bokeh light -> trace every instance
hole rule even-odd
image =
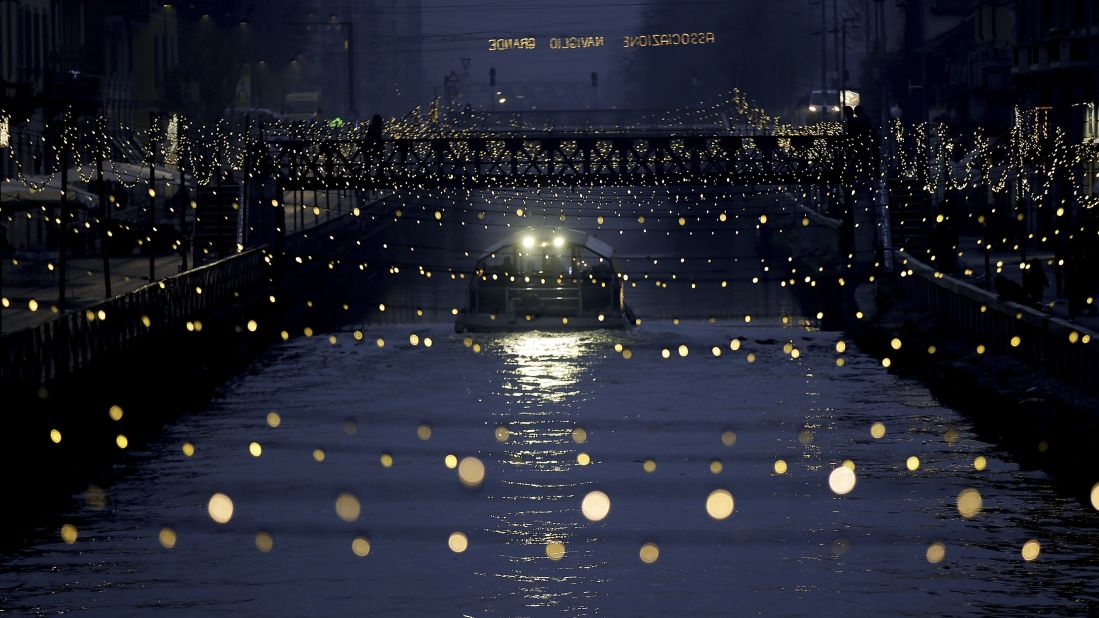
[[[774,473],[779,475],[783,475],[787,473],[789,468],[787,463],[784,459],[779,459],[775,461],[773,467]]]
[[[479,458],[471,457],[462,458],[459,463],[457,470],[458,477],[462,485],[469,488],[474,488],[478,487],[483,483],[485,476],[485,467]]]
[[[354,522],[360,517],[361,507],[359,500],[353,494],[345,492],[340,494],[337,498],[335,504],[335,509],[338,516],[345,522]]]
[[[581,510],[584,516],[589,520],[595,522],[601,521],[606,518],[609,513],[611,506],[610,497],[602,491],[596,490],[588,493],[583,497],[581,505]]]
[[[844,465],[836,468],[830,473],[828,481],[830,489],[837,495],[845,495],[851,492],[855,487],[857,480],[854,471]]]
[[[551,560],[556,561],[562,559],[565,555],[566,549],[564,543],[554,541],[547,543],[545,550],[546,556]]]
[[[158,540],[161,546],[166,549],[170,549],[174,548],[177,542],[177,534],[170,528],[166,527],[161,529],[158,535]]]
[[[962,517],[969,519],[978,515],[981,511],[983,507],[983,499],[980,493],[975,488],[966,488],[959,493],[956,502],[957,510]]]
[[[930,544],[926,551],[926,560],[932,564],[938,564],[944,560],[946,553],[946,548],[944,543],[940,542]]]
[[[76,527],[71,524],[64,524],[60,530],[60,536],[63,542],[67,544],[74,544],[78,537],[78,532]]]
[[[464,553],[468,547],[468,538],[464,533],[457,531],[450,533],[448,540],[448,548],[455,553]]]
[[[876,422],[872,424],[870,431],[871,436],[875,439],[880,439],[884,437],[886,433],[886,426],[880,422]]]
[[[1029,562],[1036,560],[1039,556],[1041,549],[1039,542],[1036,540],[1032,539],[1025,542],[1022,548],[1021,553],[1024,560]]]
[[[641,561],[646,564],[650,564],[654,563],[658,560],[660,552],[659,548],[654,542],[646,542],[640,547],[639,556]]]
[[[270,533],[262,531],[255,536],[255,547],[261,552],[265,553],[270,552],[273,548],[274,543],[273,538]]]
[[[718,489],[711,492],[708,496],[706,502],[706,510],[708,515],[715,520],[724,520],[734,513],[735,503],[733,496],[728,490],[722,489]]]
[[[231,499],[226,494],[220,493],[215,493],[208,501],[207,509],[210,517],[213,521],[219,524],[227,524],[231,519],[234,512],[234,505]]]
[[[357,557],[365,557],[371,552],[371,545],[368,539],[362,536],[354,538],[351,545],[352,551]]]

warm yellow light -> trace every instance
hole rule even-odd
[[[365,557],[371,552],[371,545],[368,539],[364,537],[356,537],[352,543],[352,552],[358,557]]]
[[[455,553],[463,553],[468,547],[468,538],[464,533],[457,531],[450,533],[448,540],[448,547]]]
[[[456,455],[452,454],[447,454],[444,458],[444,464],[446,468],[451,469],[455,469],[458,464],[458,459]]]
[[[114,421],[120,421],[123,416],[123,410],[120,406],[116,405],[112,405],[109,409],[109,417]]]
[[[1040,551],[1040,545],[1038,541],[1032,539],[1025,542],[1020,553],[1025,561],[1034,561],[1039,557]]]
[[[591,463],[591,459],[589,455],[584,452],[580,452],[577,456],[577,463],[582,466],[586,466]]]
[[[460,482],[464,486],[472,488],[478,487],[483,483],[485,476],[485,468],[483,463],[476,457],[465,457],[459,462],[457,471]]]
[[[597,490],[587,493],[582,500],[581,509],[584,516],[589,520],[595,522],[602,521],[609,513],[611,507],[611,503],[608,494]]]
[[[532,249],[535,245],[535,238],[532,236],[527,236],[523,238],[522,243],[523,247],[527,249]]]
[[[254,441],[249,444],[249,450],[250,454],[254,457],[260,457],[262,454],[262,446],[257,442]]]
[[[324,450],[320,448],[316,448],[312,453],[312,456],[315,461],[319,463],[324,461],[326,457],[326,454]]]
[[[833,470],[829,477],[829,486],[832,491],[838,495],[845,495],[851,492],[857,483],[855,472],[846,466],[840,466]]]
[[[276,428],[280,426],[281,422],[281,416],[276,412],[272,411],[267,414],[266,419],[267,424],[272,428]]]
[[[214,522],[221,524],[225,524],[229,522],[233,516],[234,506],[232,500],[226,495],[222,493],[215,493],[208,502],[207,508],[209,515]]]
[[[261,531],[255,536],[255,547],[261,552],[265,553],[270,552],[273,548],[273,537],[269,533]]]
[[[417,426],[417,437],[422,441],[426,441],[431,439],[432,435],[432,429],[430,425],[425,423]]]
[[[972,518],[978,515],[982,509],[983,503],[982,497],[976,489],[972,488],[966,488],[958,495],[956,503],[959,514],[966,519]]]
[[[171,549],[175,547],[177,540],[177,534],[170,528],[165,527],[161,529],[158,535],[159,542],[164,549]]]
[[[122,434],[118,434],[115,439],[116,445],[119,449],[126,449],[128,446],[128,438]]]
[[[555,561],[562,559],[565,554],[565,544],[558,542],[549,542],[546,546],[545,552],[548,558]]]
[[[737,437],[735,433],[731,430],[725,430],[721,436],[721,441],[724,446],[729,447],[733,446],[736,442]]]
[[[929,546],[926,552],[926,558],[929,563],[934,564],[938,564],[944,560],[946,553],[946,546],[941,542],[935,542]]]
[[[652,564],[658,560],[660,551],[658,546],[655,543],[649,542],[642,545],[639,552],[639,556],[642,562],[646,564]]]
[[[501,425],[496,427],[494,434],[497,441],[502,442],[506,442],[509,438],[511,434],[509,428],[503,425]]]
[[[906,461],[906,466],[909,471],[915,471],[919,469],[920,465],[920,461],[918,457],[914,456],[909,456]]]
[[[565,242],[564,238],[560,237],[555,237],[553,240],[553,246],[557,248],[560,248],[564,246]]]
[[[710,461],[709,468],[710,472],[714,474],[720,474],[723,470],[723,463],[719,460],[714,460]]]
[[[656,468],[656,464],[655,460],[651,459],[646,459],[643,463],[643,469],[646,473],[650,473],[654,472]],[[1099,510],[1099,506],[1096,506],[1097,510]]]
[[[67,544],[74,544],[78,537],[78,532],[75,526],[68,524],[64,524],[60,530],[61,539]]]
[[[1090,501],[1092,506],[1095,510],[1099,511],[1099,483],[1096,483],[1092,488],[1090,494]]]
[[[782,475],[786,474],[788,471],[788,465],[786,461],[782,459],[775,460],[775,462],[773,467],[775,474]]]
[[[578,444],[582,444],[586,442],[588,438],[587,432],[584,428],[580,427],[576,427],[571,431],[571,436],[573,441]]]
[[[337,498],[335,504],[335,509],[338,516],[345,522],[354,522],[360,517],[361,511],[361,506],[359,501],[353,494],[345,492],[340,494]]]
[[[977,456],[974,460],[974,469],[978,471],[984,471],[987,467],[987,460],[985,456]]]
[[[53,443],[58,444],[62,441],[62,433],[57,429],[55,428],[50,430],[50,439]]]
[[[879,439],[883,438],[886,433],[886,428],[884,424],[880,422],[876,422],[872,424],[870,431],[871,436],[875,439]]]
[[[189,442],[185,442],[182,446],[181,450],[183,454],[187,457],[193,456],[195,452],[195,448],[193,444]]]
[[[735,506],[735,502],[731,493],[724,489],[718,489],[711,492],[708,496],[706,502],[706,510],[708,515],[715,520],[723,520],[727,518],[734,512]]]
[[[680,357],[687,357],[689,351],[687,346],[681,344],[678,348],[678,353]]]

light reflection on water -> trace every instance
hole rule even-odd
[[[600,344],[611,345],[605,333],[554,333],[530,332],[501,335],[489,341],[502,359],[500,393],[507,407],[494,412],[494,422],[504,422],[511,432],[503,447],[502,459],[506,464],[500,482],[505,493],[492,497],[509,501],[509,511],[494,515],[495,526],[485,531],[503,537],[502,552],[510,568],[499,570],[491,575],[510,585],[498,587],[487,602],[518,595],[527,608],[553,608],[570,615],[589,613],[597,601],[599,577],[592,577],[592,570],[604,565],[585,546],[593,540],[576,534],[584,527],[576,512],[583,484],[564,480],[573,477],[578,449],[572,435],[583,398],[579,383],[592,379],[589,372],[593,349]],[[545,549],[549,543],[563,543],[568,560],[550,560]]]
[[[436,345],[333,346],[319,339],[291,341],[204,412],[182,420],[146,453],[135,451],[128,476],[106,488],[107,509],[79,508],[63,516],[81,531],[74,546],[61,543],[56,525],[43,531],[44,543],[6,561],[0,573],[0,606],[30,615],[90,608],[99,615],[142,616],[154,605],[184,615],[230,613],[245,615],[622,615],[715,616],[740,615],[1085,616],[1099,607],[1096,514],[1053,492],[1041,474],[1019,468],[1008,455],[975,437],[966,418],[938,404],[923,387],[885,372],[877,361],[850,348],[844,368],[834,364],[837,333],[720,323],[652,324],[629,333],[531,334],[479,338],[485,349],[476,355],[443,325],[423,326]],[[463,488],[442,459],[447,452],[482,459],[486,476],[480,489]],[[844,498],[828,491],[828,473],[847,458],[857,463],[858,487]],[[607,493],[613,505],[605,521],[588,522],[581,513],[581,497],[595,488]],[[213,491],[225,491],[239,509],[227,526],[211,522],[204,506]],[[969,521],[959,517],[954,500],[965,487],[978,487],[987,502],[981,515]],[[714,521],[704,509],[707,494],[722,487],[735,495],[735,513]],[[353,524],[338,517],[333,503],[344,490],[359,496],[363,516]],[[1019,555],[1023,542],[1032,537],[1042,542],[1042,557],[1028,564]],[[708,350],[742,335],[744,349],[715,358]],[[408,341],[408,327],[385,327],[375,331],[390,342]],[[446,542],[455,530],[468,535],[468,550],[456,555]],[[659,560],[644,565],[637,552],[648,541],[660,546]],[[173,550],[163,549],[156,538],[165,525],[179,534]],[[945,543],[945,560],[930,565],[924,555],[933,542]],[[350,541],[359,535],[370,538],[370,555],[354,557]],[[275,540],[271,553],[257,552],[254,539],[262,529]],[[660,350],[689,344],[690,356],[661,359]],[[563,542],[566,555],[556,562],[547,557],[546,543]],[[791,337],[806,354],[794,360],[781,347]],[[253,438],[263,442],[263,457],[251,457],[246,447]],[[988,457],[988,469],[978,473],[971,464],[977,454]],[[570,432],[580,424],[587,432],[584,444],[574,443]],[[379,452],[392,452],[395,463],[386,469],[378,463]],[[615,342],[634,350],[631,361],[613,352]],[[870,437],[874,421],[889,428],[881,440]],[[330,455],[322,465],[309,456],[318,445]],[[421,422],[432,425],[430,441],[416,437]],[[179,452],[184,440],[198,445],[193,458]],[[904,470],[911,454],[922,459],[918,472]],[[272,408],[282,416],[277,430],[265,421]],[[790,463],[786,475],[772,472],[778,457]],[[594,463],[580,467],[577,452],[590,453]],[[726,429],[736,431],[735,445],[722,443]],[[508,440],[497,441],[495,428],[508,426]],[[360,429],[352,436],[343,425],[351,417]],[[707,467],[716,458],[725,464],[719,475]],[[657,461],[655,472],[642,472],[647,457]],[[814,436],[806,445],[798,437],[807,428]]]

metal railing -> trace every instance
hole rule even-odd
[[[1099,391],[1099,334],[1065,320],[1016,303],[1000,301],[995,295],[985,290],[942,274],[902,252],[895,252],[894,256],[901,269],[900,286],[907,298],[924,307],[937,317],[955,326],[992,352],[1004,352],[1021,358],[1030,364],[1083,389]]]
[[[19,385],[38,386],[95,364],[108,354],[128,349],[147,338],[186,327],[186,323],[209,309],[229,304],[254,291],[270,279],[272,264],[266,248],[256,248],[151,284],[134,291],[82,309],[62,314],[55,319],[32,328],[3,336],[0,340],[0,384],[7,388]]]

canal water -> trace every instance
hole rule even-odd
[[[346,330],[295,338],[272,349],[202,410],[174,422],[155,443],[133,447],[115,482],[76,495],[76,506],[39,532],[39,543],[0,558],[0,614],[170,615],[478,616],[828,616],[833,615],[974,616],[1089,615],[1099,609],[1099,513],[1056,493],[1042,473],[1022,469],[1005,453],[975,436],[965,416],[938,403],[921,384],[898,377],[834,332],[817,330],[799,316],[792,296],[779,285],[749,285],[755,266],[738,279],[739,303],[729,304],[716,280],[696,299],[683,290],[676,301],[651,291],[628,292],[644,321],[629,332],[456,334],[446,317],[466,282],[435,267],[429,280],[415,265],[381,277],[378,306]],[[426,223],[395,222],[369,259],[415,264],[394,254],[402,244],[440,247],[424,264],[471,244],[466,232],[421,232]],[[703,252],[736,246],[738,234],[709,246],[685,242]],[[656,253],[663,244],[628,248]]]

